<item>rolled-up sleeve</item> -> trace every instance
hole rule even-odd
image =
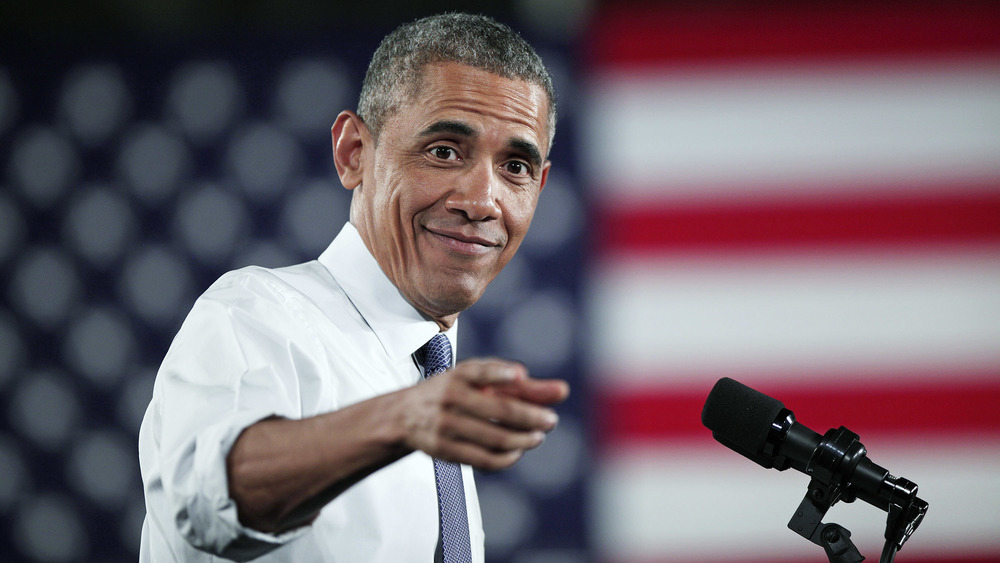
[[[245,527],[239,522],[236,505],[229,495],[226,458],[234,442],[248,426],[269,417],[301,418],[297,371],[315,360],[309,329],[281,297],[280,291],[245,271],[225,275],[197,301],[171,345],[158,373],[151,402],[139,434],[140,463],[147,501],[147,517],[178,560],[184,559],[178,552],[188,548],[178,543],[182,540],[198,550],[238,561],[256,558],[308,532],[308,526],[275,536]]]

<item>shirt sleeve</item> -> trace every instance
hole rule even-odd
[[[152,468],[161,482],[160,492],[165,498],[151,506],[163,506],[170,514],[155,515],[158,521],[171,525],[194,548],[231,559],[248,560],[264,554],[309,531],[307,526],[277,536],[247,528],[239,522],[236,505],[228,493],[226,457],[242,430],[267,417],[301,418],[298,371],[315,369],[323,348],[315,346],[315,336],[276,281],[269,281],[265,274],[241,272],[224,276],[198,300],[172,343],[157,375],[151,411],[155,409],[148,439],[154,441]]]

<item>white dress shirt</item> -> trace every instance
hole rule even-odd
[[[197,300],[169,349],[157,375],[152,398],[139,432],[139,454],[147,511],[141,535],[140,562],[208,562],[226,558],[267,562],[431,562],[438,540],[438,510],[432,458],[416,451],[363,479],[328,504],[312,524],[278,536],[242,527],[227,488],[226,455],[243,429],[266,417],[305,418],[416,384],[422,376],[411,355],[439,331],[439,326],[416,311],[384,274],[352,225],[348,223],[318,260],[277,270],[250,267],[225,274]],[[484,561],[484,535],[472,470],[462,466],[474,562]],[[446,333],[454,349],[457,324]]]

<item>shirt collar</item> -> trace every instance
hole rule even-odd
[[[348,222],[318,260],[330,273],[342,288],[352,303],[375,334],[386,353],[395,362],[402,361],[430,340],[440,329],[436,323],[414,307],[388,278],[366,246],[356,228]],[[452,346],[454,359],[457,343],[457,321],[445,333]]]

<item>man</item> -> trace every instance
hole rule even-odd
[[[531,379],[521,364],[497,359],[472,359],[450,368],[459,313],[473,304],[516,251],[526,232],[550,168],[546,158],[554,130],[555,110],[551,79],[534,50],[508,28],[482,17],[449,13],[405,25],[388,36],[376,51],[363,86],[357,113],[341,112],[332,128],[333,156],[342,185],[353,191],[349,222],[317,261],[274,270],[251,267],[224,275],[197,301],[163,361],[140,433],[139,446],[147,508],[140,555],[142,561],[214,561],[214,555],[237,560],[286,561],[483,561],[483,533],[470,466],[494,471],[512,465],[557,423],[551,406],[569,393],[564,381]]]

